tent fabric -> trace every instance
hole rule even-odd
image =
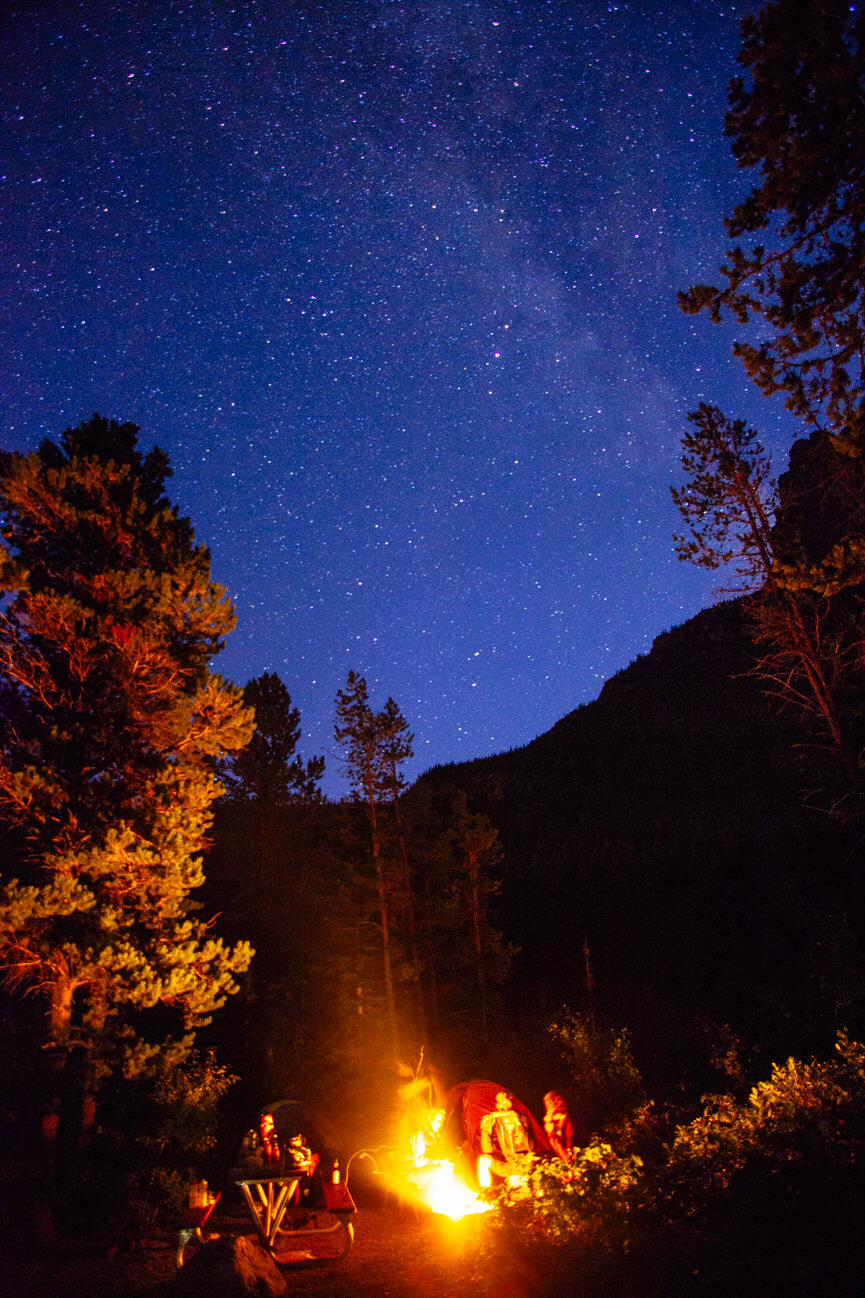
[[[447,1092],[443,1104],[445,1115],[444,1133],[447,1139],[458,1149],[469,1146],[475,1159],[481,1154],[481,1122],[484,1116],[496,1111],[496,1095],[503,1090],[510,1094],[513,1110],[527,1120],[531,1136],[534,1153],[541,1155],[550,1155],[552,1151],[547,1135],[526,1106],[504,1086],[487,1080],[477,1079],[457,1085]]]

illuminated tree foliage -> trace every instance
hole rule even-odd
[[[183,1057],[198,1029],[236,988],[235,976],[248,966],[252,950],[244,942],[228,950],[196,911],[190,895],[200,884],[220,760],[249,741],[252,719],[237,690],[210,672],[208,665],[235,621],[226,593],[210,578],[209,555],[162,493],[169,461],[157,448],[142,456],[137,447],[137,428],[95,417],[32,455],[4,454],[0,460],[0,587],[0,682],[4,704],[0,730],[0,813],[7,849],[0,906],[0,960],[7,982],[45,1006],[44,1043],[58,1070],[74,1058],[86,1076],[119,1064],[131,1075],[152,1061]]]
[[[865,281],[862,274],[865,244],[865,13],[845,0],[777,0],[742,22],[743,42],[739,58],[748,75],[732,82],[725,128],[741,168],[759,168],[760,180],[725,223],[732,240],[766,233],[762,243],[733,245],[721,270],[727,286],[699,284],[680,295],[680,304],[689,313],[707,309],[715,322],[727,311],[742,324],[751,322],[764,337],[738,343],[734,349],[763,393],[784,391],[789,408],[813,426],[829,425],[852,446],[860,445],[865,434]]]
[[[776,487],[771,475],[771,464],[753,429],[748,428],[742,420],[729,421],[719,410],[704,403],[688,419],[695,426],[682,437],[682,467],[686,480],[684,487],[672,489],[672,497],[688,528],[688,534],[674,536],[678,557],[713,570],[732,568],[737,592],[759,589],[772,573],[771,529],[776,507]]]

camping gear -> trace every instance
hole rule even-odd
[[[455,1160],[464,1178],[471,1185],[478,1186],[478,1160],[486,1154],[484,1147],[484,1128],[489,1129],[497,1111],[496,1096],[503,1092],[509,1097],[511,1110],[519,1116],[526,1131],[531,1152],[536,1156],[549,1157],[552,1151],[548,1137],[525,1104],[504,1086],[488,1080],[476,1079],[453,1086],[444,1097],[443,1106],[445,1114],[443,1137],[455,1153]]]

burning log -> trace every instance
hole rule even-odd
[[[415,1188],[415,1195],[435,1213],[458,1221],[466,1216],[487,1212],[492,1206],[485,1201],[458,1176],[453,1163],[447,1160],[440,1160],[424,1168],[410,1171],[406,1177]]]

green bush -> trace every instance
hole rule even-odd
[[[614,1119],[620,1118],[645,1100],[645,1090],[641,1074],[634,1061],[627,1028],[599,1024],[594,1019],[564,1007],[558,1020],[550,1026],[549,1033],[558,1048],[570,1076],[571,1085],[585,1120],[592,1131],[601,1130]]]
[[[648,1295],[676,1293],[754,1295],[859,1294],[865,1259],[851,1222],[865,1214],[865,1048],[841,1033],[833,1060],[804,1062],[793,1058],[773,1067],[770,1078],[754,1085],[743,1101],[729,1095],[705,1096],[701,1113],[690,1120],[649,1103],[631,1112],[604,1141],[596,1138],[568,1164],[556,1159],[535,1165],[524,1184],[506,1187],[485,1229],[490,1250],[521,1254],[532,1274],[556,1274],[557,1292]]]
[[[221,1101],[237,1080],[210,1053],[189,1057],[184,1063],[171,1065],[150,1083],[143,1083],[134,1098],[102,1128],[90,1162],[117,1168],[117,1183],[109,1188],[103,1180],[101,1187],[117,1199],[115,1211],[122,1209],[123,1225],[135,1229],[144,1229],[173,1220],[187,1203],[190,1183],[207,1174],[218,1148],[222,1124]]]
[[[803,1062],[790,1057],[784,1065],[773,1064],[770,1080],[756,1083],[744,1104],[727,1095],[705,1097],[703,1113],[687,1125],[679,1126],[670,1153],[670,1164],[686,1170],[696,1186],[729,1188],[735,1176],[753,1159],[771,1160],[778,1164],[802,1161],[805,1157],[831,1163],[860,1162],[865,1134],[865,1049],[842,1032],[836,1044],[837,1058],[827,1062]]]
[[[523,1184],[503,1188],[499,1204],[499,1217],[530,1228],[535,1235],[557,1244],[571,1242],[575,1234],[586,1234],[591,1220],[609,1220],[627,1215],[631,1194],[641,1179],[642,1161],[638,1155],[620,1155],[608,1143],[594,1141],[577,1152],[571,1164],[556,1158],[536,1163]]]

